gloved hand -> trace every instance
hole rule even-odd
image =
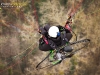
[[[59,25],[57,26],[60,30],[60,32],[64,31],[66,29],[62,26]]]
[[[41,39],[40,37],[39,42],[40,46],[41,45],[45,43],[42,37]]]

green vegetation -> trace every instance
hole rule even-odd
[[[59,0],[60,4],[65,7],[67,6],[67,4],[68,0]]]
[[[32,55],[33,55],[37,52],[38,48],[34,48],[32,51]]]
[[[13,71],[12,68],[9,68],[8,71],[8,75],[13,75]]]
[[[34,30],[37,29],[38,29],[36,22],[34,19],[34,17],[39,16],[36,18],[38,19],[38,23],[42,25],[43,23],[50,22],[50,24],[61,24],[62,26],[62,22],[65,22],[66,20],[67,13],[70,6],[74,0],[34,0],[36,2],[32,3],[33,0],[31,0],[29,3],[29,0],[21,0],[23,1],[17,0],[20,2],[25,2],[25,6],[23,3],[22,7],[18,8],[0,8],[0,39],[0,71],[4,70],[4,75],[24,75],[24,73],[27,75],[44,75],[68,75],[99,75],[100,73],[100,29],[100,5],[100,1],[98,0],[83,0],[82,6],[78,12],[73,19],[75,19],[73,21],[72,28],[78,36],[78,39],[87,38],[91,39],[91,42],[87,49],[87,46],[82,53],[81,55],[81,51],[76,57],[72,57],[67,63],[63,62],[61,64],[57,65],[52,68],[48,69],[40,70],[42,71],[36,71],[35,68],[36,64],[40,61],[42,60],[42,58],[46,56],[46,55],[45,51],[43,54],[38,48],[38,40],[37,36],[40,37],[40,35],[35,35],[34,33],[39,34]],[[12,24],[14,25],[12,26],[18,27],[21,31],[20,33],[18,32],[9,25]],[[33,41],[34,45],[37,45],[36,47],[33,46],[30,48],[25,52],[24,51],[28,48]],[[4,2],[11,2],[15,0],[13,0],[1,0]],[[26,54],[30,51],[31,51],[28,56],[24,60],[23,58],[28,55]],[[9,67],[8,65],[15,65],[6,70],[5,69]],[[80,0],[75,0],[76,2],[74,3],[78,3],[79,1]],[[35,16],[34,13],[35,11],[37,15]],[[23,53],[20,55],[18,54]],[[62,64],[65,63],[66,65]],[[36,10],[33,9],[36,8]],[[28,18],[25,17],[28,16]],[[23,61],[21,60],[22,58],[23,60]],[[70,66],[68,65],[69,63],[70,65]],[[50,71],[50,72],[47,71],[51,70]],[[69,5],[67,4],[70,3]],[[44,71],[44,70],[45,70],[45,74]]]
[[[38,22],[40,26],[41,23],[40,19],[44,13],[40,13],[40,9],[41,5],[42,2],[46,2],[48,0],[37,0],[39,1],[35,1],[34,5],[34,9],[35,7],[37,11],[36,12],[36,13],[38,17]],[[35,16],[36,16],[36,15],[35,14]]]
[[[23,9],[24,13],[28,13],[29,11],[32,12],[31,5],[31,3],[26,3],[28,4],[24,6]]]
[[[94,4],[94,0],[83,0],[83,8],[85,8],[84,11],[84,13],[87,13],[92,12],[87,9],[88,8],[92,5],[90,4]]]
[[[71,61],[70,73],[70,75],[73,75],[75,71],[75,66],[77,65],[76,58],[74,56],[72,59],[71,57],[70,63]]]
[[[0,62],[0,70],[3,70],[5,66],[4,64]]]

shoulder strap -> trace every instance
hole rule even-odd
[[[46,44],[49,44],[47,38],[44,36],[42,36],[43,39]]]

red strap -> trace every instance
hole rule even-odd
[[[46,37],[43,36],[43,38],[46,44],[48,44],[48,42],[46,38]]]
[[[67,24],[66,23],[65,28],[68,29],[70,31],[72,31],[69,25]]]

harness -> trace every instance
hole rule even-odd
[[[54,49],[58,47],[56,43],[51,39],[48,38],[44,36],[42,36],[43,39],[45,43],[50,45],[50,47]],[[65,31],[61,33],[60,40],[57,42],[60,42],[59,46],[61,46],[65,44],[67,43],[65,42],[69,42],[68,41],[66,37],[66,32]]]
[[[58,47],[56,43],[52,40],[51,39],[48,35],[48,32],[47,32],[50,27],[50,25],[46,25],[45,27],[41,27],[40,29],[40,33],[43,35],[42,38],[44,42],[44,43],[48,45],[49,44],[51,48],[53,48],[54,49]],[[68,42],[67,38],[66,37],[66,31],[64,31],[66,30],[62,31],[60,36],[61,40],[60,42],[61,42],[60,46],[66,44],[66,42]],[[55,38],[55,40],[56,40],[56,39]]]

